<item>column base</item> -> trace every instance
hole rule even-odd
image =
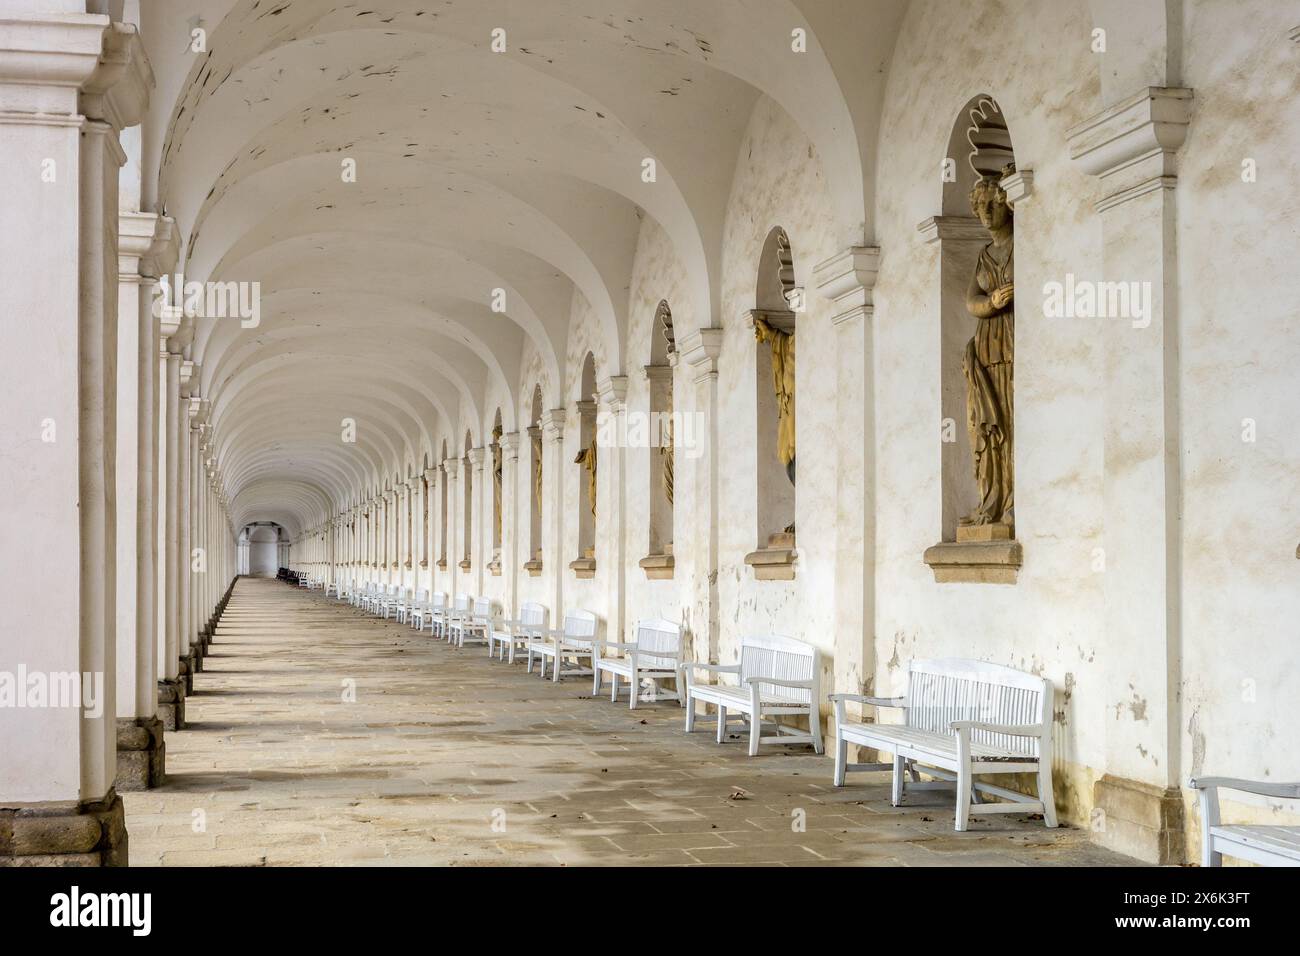
[[[158,716],[165,731],[177,731],[185,728],[185,702],[184,683],[181,678],[158,681]]]
[[[203,662],[204,652],[201,638],[190,646],[190,658],[192,673],[199,673],[203,671]]]
[[[195,671],[193,657],[193,652],[191,648],[181,655],[179,661],[179,676],[184,684],[184,692],[186,696],[193,693],[193,676]]]
[[[1094,783],[1093,842],[1108,848],[1158,865],[1178,865],[1186,862],[1185,836],[1183,826],[1183,799],[1177,788],[1147,784],[1107,774]]]
[[[93,802],[59,801],[28,803],[0,804],[0,866],[23,867],[78,866],[85,867],[128,865],[128,843],[122,799],[111,788],[102,800]]]
[[[138,791],[152,789],[162,785],[165,779],[165,751],[163,722],[157,717],[131,719],[117,719],[117,757],[116,790],[121,791]]]

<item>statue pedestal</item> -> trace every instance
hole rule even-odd
[[[788,532],[778,532],[769,536],[767,546],[745,555],[745,563],[753,568],[756,580],[793,580],[795,576],[794,562],[796,553],[795,548],[795,534]]]
[[[647,579],[652,580],[665,580],[673,578],[675,561],[672,553],[649,554],[637,563],[645,572]]]
[[[956,530],[956,543],[979,543],[997,541],[1009,541],[1014,539],[1014,526],[998,523],[980,525],[958,526]]]
[[[942,542],[926,550],[924,560],[932,568],[936,583],[970,583],[1015,584],[1023,559],[1023,551],[1019,542],[1011,539],[962,539],[962,530],[968,530],[984,534],[983,528],[1007,527],[993,525],[967,529],[958,528],[958,542]]]

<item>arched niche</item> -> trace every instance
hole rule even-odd
[[[488,484],[491,499],[490,522],[491,559],[488,565],[491,574],[498,577],[501,573],[501,556],[503,545],[504,504],[503,495],[504,461],[501,439],[503,432],[502,414],[499,407],[495,414],[490,434],[487,465],[489,469]]]
[[[576,403],[576,429],[578,449],[574,459],[577,485],[577,512],[575,519],[577,530],[578,556],[569,564],[578,578],[593,578],[595,570],[595,533],[598,502],[596,494],[595,476],[598,470],[598,454],[596,445],[597,375],[594,355],[589,351],[583,360],[578,401]]]
[[[782,455],[793,447],[795,400],[793,359],[798,314],[803,310],[803,292],[795,284],[794,254],[789,236],[781,226],[771,228],[761,250],[756,280],[755,307],[749,315],[749,324],[754,333],[754,439],[755,537],[756,551],[745,557],[759,579],[792,579],[796,506],[796,468],[794,459],[784,460]],[[789,416],[783,445],[783,416]]]
[[[445,438],[441,444],[440,463],[439,467],[440,471],[438,482],[439,490],[438,553],[437,567],[444,571],[448,568],[449,558],[449,501],[447,461],[449,453],[447,442]]]
[[[645,499],[648,505],[647,554],[639,563],[649,579],[667,579],[673,576],[675,454],[674,449],[674,383],[677,358],[672,312],[667,301],[659,301],[652,323],[650,364],[645,367],[649,414],[645,438],[649,450],[648,485]],[[633,443],[629,432],[629,444]]]
[[[460,486],[462,519],[462,558],[458,565],[461,570],[467,572],[472,569],[473,551],[472,545],[474,524],[473,503],[474,478],[471,452],[474,446],[472,433],[467,429],[464,437],[463,454],[460,470],[461,478]]]
[[[543,449],[541,419],[543,408],[542,390],[539,384],[534,388],[528,413],[527,442],[526,446],[528,485],[529,515],[527,529],[528,559],[523,566],[530,576],[539,576],[543,568],[542,519],[544,473],[543,468]]]
[[[1014,583],[1021,553],[1006,528],[1003,540],[981,540],[990,547],[970,551],[971,540],[957,541],[969,535],[961,531],[962,521],[981,500],[969,427],[968,379],[965,369],[967,351],[980,324],[968,307],[968,293],[981,253],[993,238],[972,210],[971,197],[975,186],[986,179],[1005,191],[1005,180],[1016,169],[1012,134],[1003,110],[993,96],[981,92],[966,102],[954,118],[942,164],[943,174],[938,214],[918,226],[926,242],[938,246],[938,276],[941,474],[940,544],[926,552],[926,560],[935,570],[936,580]]]

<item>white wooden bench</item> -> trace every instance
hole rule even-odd
[[[434,592],[422,606],[418,605],[412,612],[412,625],[417,630],[422,630],[427,622],[431,634],[437,635],[437,628],[447,605],[447,595],[443,592]]]
[[[410,609],[413,603],[412,589],[408,588],[402,588],[398,598],[394,606],[394,614],[395,618],[398,623],[406,623]]]
[[[815,647],[790,637],[774,635],[753,635],[742,637],[740,663],[733,665],[717,665],[686,662],[683,666],[686,688],[686,733],[694,730],[697,702],[718,707],[716,742],[724,742],[729,718],[747,720],[749,725],[749,756],[757,755],[760,743],[810,743],[817,754],[823,752],[818,703],[820,699],[820,653]],[[801,733],[795,728],[772,721],[776,733],[762,737],[763,717],[804,716],[809,722],[809,732]],[[739,685],[697,683],[695,671],[738,675]]]
[[[538,639],[547,629],[548,610],[542,605],[531,601],[520,605],[519,618],[509,620],[495,619],[489,629],[488,644],[488,656],[498,655],[501,660],[513,663],[516,650],[526,650],[529,641]]]
[[[1277,867],[1300,867],[1300,826],[1257,825],[1222,825],[1220,817],[1218,789],[1226,789],[1285,800],[1300,800],[1300,783],[1270,783],[1218,777],[1204,777],[1191,779],[1188,786],[1198,791],[1201,815],[1202,841],[1202,867],[1221,867],[1224,854],[1264,866]]]
[[[611,677],[610,701],[617,701],[619,678],[629,682],[629,708],[634,710],[641,695],[641,681],[649,682],[651,690],[650,700],[676,699],[684,706],[680,625],[663,619],[648,619],[637,622],[634,629],[634,641],[626,643],[597,641],[598,653],[594,660],[593,675],[593,698],[601,693],[603,672]],[[677,684],[673,690],[661,689],[656,681],[672,678]],[[607,649],[621,652],[621,656],[608,656],[604,653]]]
[[[456,628],[459,622],[470,614],[473,602],[473,597],[465,593],[461,593],[454,596],[451,605],[441,614],[440,627],[440,635],[449,643],[454,643],[456,635]]]
[[[455,618],[452,623],[454,643],[463,649],[467,642],[479,642],[488,643],[493,607],[492,600],[487,597],[478,597],[474,601],[469,613]]]
[[[546,658],[550,658],[552,662],[552,680],[557,683],[563,672],[571,675],[588,675],[592,673],[591,669],[582,667],[581,662],[584,657],[590,664],[595,654],[597,619],[593,612],[583,610],[577,610],[566,613],[562,628],[543,631],[527,643],[527,669],[531,673],[534,655],[539,658],[539,676],[546,677]],[[567,658],[574,658],[576,666],[564,672],[563,661]]]
[[[907,789],[955,789],[957,796],[955,830],[965,832],[971,812],[978,815],[1009,812],[1042,813],[1048,827],[1058,826],[1051,777],[1053,687],[1049,680],[1007,667],[974,660],[951,658],[910,662],[907,691],[902,698],[880,698],[849,694],[830,695],[835,708],[835,786],[844,786],[846,771],[893,771],[891,804],[901,806]],[[845,702],[854,701],[873,707],[902,709],[904,720],[899,724],[848,722],[845,712]],[[1017,773],[1037,773],[1039,798],[974,780],[978,777]],[[893,754],[892,764],[847,764],[847,746],[849,742]],[[936,782],[920,782],[916,771],[919,765]],[[983,803],[983,794],[1001,797],[1006,803]]]

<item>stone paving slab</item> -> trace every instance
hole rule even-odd
[[[402,626],[278,582],[244,578],[238,584],[186,708],[190,726],[166,737],[168,782],[159,790],[124,794],[132,864],[176,866],[387,865],[786,865],[955,866],[1128,865],[1134,861],[1091,845],[1085,832],[1012,816],[975,820],[965,835],[952,831],[952,807],[942,794],[917,794],[915,807],[890,808],[886,775],[858,775],[847,789],[830,786],[831,760],[800,747],[769,747],[751,759],[739,734],[718,746],[708,720],[689,738],[683,731],[683,710],[673,701],[629,707],[591,696],[589,679],[571,678],[555,683],[488,657],[481,646],[459,650]]]

